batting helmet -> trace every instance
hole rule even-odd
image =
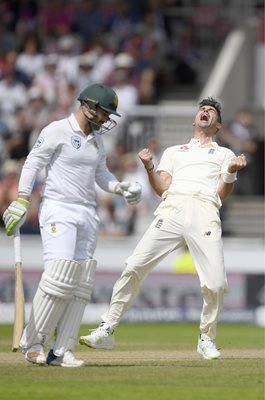
[[[99,106],[105,111],[111,114],[114,114],[120,117],[121,115],[117,112],[118,100],[117,94],[115,92],[111,87],[101,84],[94,84],[89,86],[82,91],[77,99],[82,103],[84,102],[88,103],[92,103],[94,107]]]

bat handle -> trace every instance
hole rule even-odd
[[[14,247],[15,263],[20,262],[21,262],[21,247],[20,232],[18,228],[14,234]]]

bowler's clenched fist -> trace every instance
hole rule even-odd
[[[239,155],[241,156],[233,157],[231,160],[228,166],[228,172],[230,173],[234,173],[246,167],[247,163],[246,159],[244,154]]]
[[[143,148],[138,154],[138,156],[142,162],[144,164],[145,168],[152,168],[153,164],[152,159],[152,154],[148,148]]]

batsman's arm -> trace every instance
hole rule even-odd
[[[171,184],[172,178],[170,174],[164,171],[162,171],[159,173],[156,172],[154,166],[152,159],[152,155],[150,151],[150,150],[145,148],[138,153],[138,155],[144,166],[147,172],[150,184],[156,193],[157,195],[161,197],[165,190],[167,190]]]

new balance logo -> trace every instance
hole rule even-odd
[[[161,228],[163,221],[163,219],[159,219],[156,224],[155,227],[159,229]]]
[[[211,235],[211,231],[207,231],[206,233],[205,231],[205,236],[210,236]]]

